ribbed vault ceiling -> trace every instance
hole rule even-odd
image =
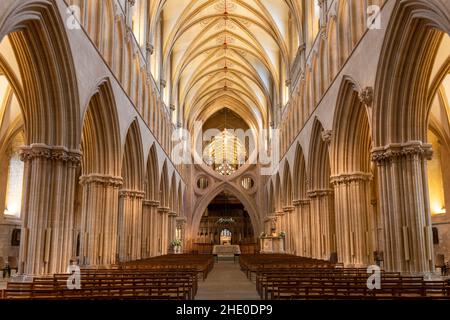
[[[289,66],[288,42],[289,36],[289,13],[295,9],[290,1],[276,0],[166,0],[161,3],[157,14],[161,14],[163,23],[163,74],[171,79],[171,102],[181,108],[187,125],[198,119],[205,120],[221,108],[228,107],[248,121],[250,126],[262,128],[268,119],[269,110],[278,98],[280,85],[284,85],[285,76]]]

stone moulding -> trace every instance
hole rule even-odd
[[[332,176],[330,180],[330,183],[334,185],[345,184],[349,184],[353,182],[368,181],[372,180],[374,176],[370,173],[356,172],[354,173],[349,173]]]
[[[38,158],[54,161],[67,162],[77,166],[81,163],[82,156],[82,152],[78,150],[70,150],[65,147],[61,146],[49,146],[45,144],[34,144],[22,147],[19,152],[20,159],[25,162]]]
[[[133,198],[143,199],[145,196],[145,192],[137,190],[125,190],[125,189],[119,191],[119,195],[120,197]]]
[[[333,195],[333,190],[331,189],[320,189],[322,190],[318,190],[308,191],[307,193],[310,198],[322,197],[331,195],[332,193]]]
[[[372,161],[378,163],[389,162],[397,160],[404,157],[418,156],[423,159],[431,160],[433,153],[431,144],[424,143],[420,141],[412,141],[405,143],[393,143],[383,147],[377,147],[372,150]]]
[[[119,187],[123,185],[123,181],[122,177],[120,177],[109,175],[94,174],[90,174],[88,175],[83,175],[80,179],[80,184],[91,184],[89,183],[101,184],[115,187]]]

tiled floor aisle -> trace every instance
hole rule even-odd
[[[231,261],[222,261],[216,263],[213,269],[205,281],[199,280],[199,287],[196,300],[258,300],[259,298],[256,289],[255,283],[250,281],[240,269],[238,262],[234,263]]]

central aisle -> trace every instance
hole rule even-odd
[[[219,261],[219,263],[215,263],[214,268],[208,276],[206,281],[199,280],[199,286],[196,300],[259,300],[259,297],[257,293],[255,284],[246,278],[245,274],[240,269],[238,262],[234,263],[233,261]]]

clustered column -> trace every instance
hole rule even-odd
[[[293,212],[295,208],[292,206],[288,206],[283,208],[286,234],[285,243],[286,248],[285,249],[287,253],[294,253],[295,249],[295,247],[293,243],[293,237],[298,234],[294,224],[293,221],[293,216],[294,216]]]
[[[311,199],[310,205],[311,213],[311,231],[312,253],[313,258],[318,259],[329,260],[331,252],[334,252],[335,246],[335,234],[333,204],[333,194],[332,190],[327,189],[325,190],[308,191],[308,195]]]
[[[158,243],[157,216],[158,214],[157,209],[159,205],[159,201],[149,200],[143,200],[143,231],[142,240],[142,257],[147,258],[158,255]]]
[[[168,237],[168,214],[170,210],[169,208],[165,207],[158,207],[158,219],[157,223],[158,229],[158,239],[159,245],[158,252],[160,255],[164,255],[168,253],[168,246],[169,242]]]
[[[419,141],[414,141],[406,143],[398,143],[372,149],[372,160],[376,163],[379,177],[380,212],[384,237],[384,268],[388,271],[399,271],[413,273],[434,272],[434,265],[431,216],[428,196],[427,163],[432,157],[432,148],[430,144],[426,144]]]
[[[82,265],[109,265],[117,262],[118,234],[118,211],[119,189],[122,184],[122,178],[107,175],[91,174],[80,177],[80,182],[83,186],[82,203],[81,238],[80,255]]]
[[[373,176],[369,173],[344,174],[332,177],[331,181],[334,188],[334,192],[336,219],[337,249],[338,261],[346,267],[360,267],[370,265],[370,259],[373,247],[370,241],[369,231],[371,218],[370,195],[370,182]]]
[[[176,229],[176,221],[177,213],[173,211],[169,211],[168,216],[168,246],[174,239],[175,241]]]
[[[298,230],[296,237],[296,251],[298,255],[305,257],[311,257],[311,246],[312,242],[311,237],[311,223],[310,210],[309,206],[311,201],[307,199],[300,200],[293,200],[294,208],[294,213],[296,217],[296,223]]]
[[[142,250],[143,210],[143,199],[145,194],[143,191],[129,190],[120,190],[119,195],[119,243],[119,257],[120,261],[132,261],[141,259]]]
[[[76,169],[81,160],[81,153],[77,150],[69,150],[62,146],[53,147],[42,144],[32,144],[21,149],[20,154],[21,160],[25,162],[24,181],[24,195],[22,204],[23,222],[19,260],[19,272],[26,275],[48,274],[65,272],[70,262],[73,239],[74,211],[74,194],[76,182]]]

